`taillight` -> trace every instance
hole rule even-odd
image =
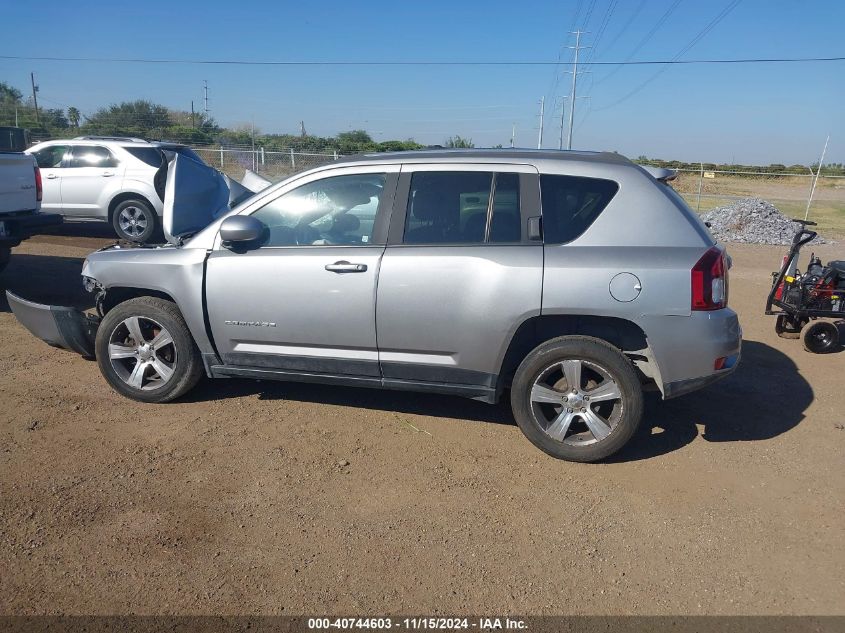
[[[717,310],[723,308],[727,305],[728,282],[728,267],[725,253],[719,248],[714,246],[704,253],[692,269],[691,274],[691,286],[692,294],[691,309],[697,311]]]
[[[35,166],[34,169],[35,174],[36,194],[36,200],[41,203],[43,194],[42,180],[40,170],[38,166]]]

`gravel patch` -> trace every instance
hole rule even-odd
[[[773,245],[790,244],[795,233],[800,226],[769,202],[759,198],[748,198],[735,201],[732,204],[715,208],[701,215],[701,219],[710,224],[710,231],[717,240],[724,242],[732,242]],[[816,237],[812,243],[819,244],[828,243],[822,237]]]

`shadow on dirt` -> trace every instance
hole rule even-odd
[[[699,434],[698,425],[703,426],[702,439],[714,442],[753,441],[773,438],[793,428],[803,420],[805,411],[813,400],[813,389],[800,374],[794,362],[780,351],[757,341],[744,341],[743,359],[735,374],[708,388],[665,403],[653,394],[648,397],[643,422],[639,433],[625,449],[608,461],[625,462],[652,458],[678,449],[693,441]],[[264,400],[283,399],[422,415],[511,425],[515,424],[508,405],[505,401],[493,406],[457,397],[320,385],[264,381],[229,380],[225,381],[206,381],[185,397],[189,402],[257,395]],[[788,394],[784,399],[772,394],[775,384],[777,393]]]
[[[515,425],[509,405],[503,402],[491,405],[455,396],[375,389],[304,383],[234,379],[230,380],[205,380],[179,401],[202,401],[247,396],[257,394],[261,400],[283,400],[334,405],[437,417],[511,425]]]
[[[105,222],[88,222],[67,220],[58,226],[42,230],[41,234],[46,235],[105,239],[113,242],[117,240],[115,232],[111,225]]]
[[[0,275],[0,312],[9,312],[10,310],[5,294],[5,290],[10,290],[15,294],[23,298],[40,303],[69,306],[85,309],[93,306],[92,296],[83,290],[80,275],[84,258],[43,256],[17,253],[13,251],[9,265]]]
[[[655,397],[648,398],[643,423],[637,436],[619,453],[608,461],[619,462],[646,459],[674,451],[691,442],[697,437],[701,426],[703,439],[713,442],[753,441],[771,439],[794,428],[804,419],[806,410],[814,399],[812,387],[802,376],[791,358],[778,350],[760,342],[744,340],[742,350],[743,358],[736,372],[731,376],[703,390],[664,402]],[[805,354],[799,343],[795,348],[795,354]]]

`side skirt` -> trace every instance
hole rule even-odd
[[[376,388],[455,395],[469,398],[492,404],[496,402],[495,389],[484,385],[474,385],[418,381],[388,378],[367,377],[290,371],[271,369],[214,365],[209,368],[211,377],[218,378],[240,377],[256,379],[314,383],[359,387]]]

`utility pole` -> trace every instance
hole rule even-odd
[[[820,173],[826,152],[828,145],[830,136],[828,135],[826,139],[813,181],[812,186],[808,200],[804,219],[807,220],[809,215],[810,208]]]
[[[512,126],[512,133],[510,141],[510,147],[514,149],[515,137],[515,122]]]
[[[546,97],[542,96],[540,102],[540,112],[539,116],[540,120],[538,142],[537,148],[540,149],[542,148],[543,139],[544,123],[544,101]]]
[[[563,145],[565,122],[565,103],[566,97],[562,97],[560,104],[560,114],[559,137],[559,145],[558,149],[561,150],[563,149]]]
[[[40,126],[39,112],[38,110],[37,97],[38,87],[35,82],[34,73],[31,72],[32,95],[34,104],[36,124]]]
[[[254,114],[252,118],[251,135],[251,143],[252,165],[252,170],[256,172],[256,165],[255,142],[255,131]]]
[[[192,128],[196,127],[195,126],[195,119],[194,102],[195,101],[191,100],[191,120]]]
[[[304,139],[307,135],[305,126],[303,120],[301,120],[300,123],[300,136]]]
[[[209,118],[208,95],[208,84],[207,80],[204,80],[204,108],[205,116],[206,122]]]
[[[568,150],[572,148],[572,139],[575,107],[574,107],[577,89],[578,63],[579,55],[579,51],[584,48],[590,48],[592,47],[580,46],[580,36],[586,32],[579,30],[571,33],[576,34],[576,43],[574,47],[568,47],[574,50],[573,70],[571,71],[572,77],[568,125],[567,148]]]

